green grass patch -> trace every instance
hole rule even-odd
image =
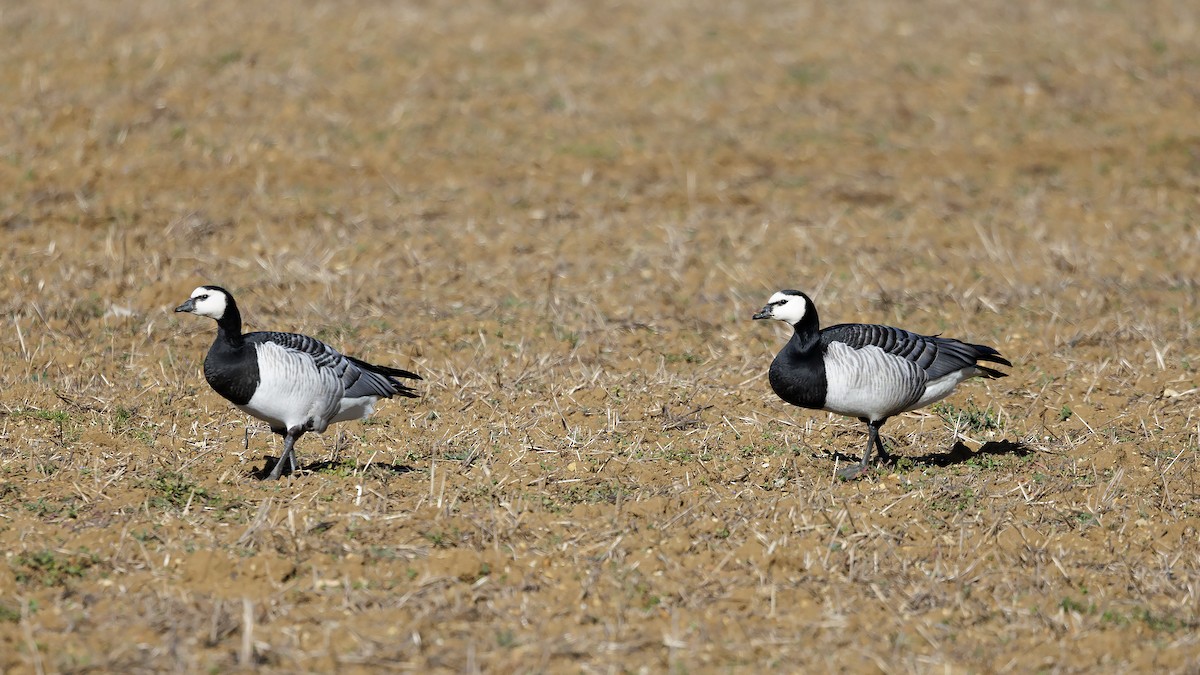
[[[961,408],[950,403],[938,402],[930,409],[948,424],[975,433],[987,431],[998,431],[1003,429],[1003,425],[998,415],[989,408],[980,408],[971,401]]]
[[[27,585],[60,586],[71,580],[83,577],[88,570],[100,561],[99,556],[84,549],[75,554],[62,553],[47,549],[18,555],[11,562],[16,583]]]
[[[207,489],[198,485],[195,481],[181,473],[169,471],[160,471],[155,477],[142,485],[152,492],[148,501],[151,507],[163,509],[182,508],[190,504],[208,506],[222,506],[223,500],[220,496],[210,494]]]
[[[61,517],[76,519],[78,513],[74,498],[67,498],[58,502],[52,501],[40,496],[39,499],[24,503],[24,510],[42,519],[47,519]]]

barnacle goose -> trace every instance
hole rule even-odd
[[[301,334],[277,332],[254,332],[243,335],[241,316],[233,296],[222,287],[206,285],[195,289],[187,301],[175,308],[175,312],[189,312],[217,320],[217,335],[204,361],[204,377],[216,392],[250,415],[267,422],[273,431],[284,438],[284,451],[267,477],[277,479],[298,469],[294,453],[294,443],[307,431],[324,432],[330,423],[365,418],[371,414],[378,399],[396,396],[417,397],[416,392],[395,378],[423,379],[418,375],[405,370],[376,365],[342,354],[317,339]]]
[[[816,308],[810,298],[798,290],[783,290],[775,293],[753,319],[778,319],[793,326],[793,336],[773,360],[768,377],[774,392],[785,401],[800,407],[828,411],[857,418],[867,424],[869,435],[861,462],[839,471],[841,478],[855,478],[868,467],[873,445],[882,459],[888,457],[878,432],[888,418],[899,413],[924,407],[949,395],[960,382],[975,375],[995,379],[1007,374],[978,364],[983,361],[1012,366],[995,348],[936,336],[925,336],[890,326],[866,324],[841,324],[821,329]]]

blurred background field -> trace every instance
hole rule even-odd
[[[1200,436],[1196,283],[1200,259],[1200,10],[1186,2],[554,2],[203,2],[60,0],[0,6],[0,265],[5,323],[0,335],[0,668],[8,672],[412,670],[426,672],[977,671],[1194,671],[1200,652]],[[749,318],[780,287],[813,294],[825,323],[872,320],[994,345],[1015,362],[1008,379],[969,383],[938,407],[893,419],[883,431],[900,462],[852,484],[831,477],[864,443],[859,422],[787,407],[770,392],[765,370],[788,333]],[[346,423],[297,446],[306,474],[274,484],[253,479],[282,444],[210,391],[199,372],[213,324],[169,311],[202,282],[234,291],[250,328],[309,332],[358,357],[421,371],[423,399],[384,403],[370,423]]]

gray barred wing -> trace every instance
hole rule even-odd
[[[422,379],[409,371],[374,365],[356,358],[344,355],[322,341],[303,334],[276,332],[256,332],[244,336],[248,342],[270,342],[290,350],[306,354],[311,357],[318,368],[330,370],[342,383],[345,398],[356,398],[366,396],[389,398],[397,394],[409,397],[416,397],[415,391],[394,379],[394,377],[405,377],[413,379]]]
[[[929,379],[934,380],[948,374],[974,365],[982,357],[986,358],[987,354],[981,352],[977,346],[938,336],[925,336],[895,327],[873,324],[840,324],[821,330],[821,341],[826,348],[830,342],[841,342],[857,349],[867,346],[875,346],[890,354],[906,359],[916,364],[926,372]]]
[[[307,354],[312,357],[318,368],[333,368],[340,377],[349,363],[345,356],[321,341],[306,335],[280,332],[264,332],[253,332],[244,336],[247,342],[270,342],[290,350]]]

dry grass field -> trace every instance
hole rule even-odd
[[[235,2],[231,0],[51,0],[0,5],[0,360],[0,672],[754,672],[1193,672],[1200,668],[1200,12],[1193,1],[1024,2],[715,0],[593,3],[544,0]],[[771,394],[765,372],[788,330],[749,318],[780,287],[809,291],[827,323],[870,320],[994,345],[1015,362],[1008,379],[968,382],[939,406],[894,418],[883,431],[899,461],[848,483],[833,476],[864,444],[862,423],[787,406]],[[302,473],[275,483],[255,478],[281,451],[281,441],[211,391],[200,372],[214,323],[170,310],[204,282],[234,291],[250,329],[307,331],[358,357],[422,372],[421,399],[384,401],[371,421],[345,423],[297,444]]]

